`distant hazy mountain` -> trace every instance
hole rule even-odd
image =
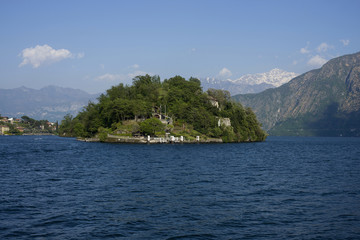
[[[227,90],[231,93],[231,95],[251,93],[257,93],[265,90],[269,88],[273,88],[278,87],[285,83],[289,82],[292,78],[296,77],[298,74],[291,72],[287,72],[283,70],[279,69],[274,69],[266,73],[248,74],[243,76],[239,78],[234,80],[230,79],[221,80],[214,78],[206,78],[201,80],[204,90],[211,88]]]
[[[288,83],[274,89],[269,89],[257,94],[247,94],[234,96],[234,99],[238,100],[244,105],[252,108],[265,129],[271,134],[276,135],[304,135],[327,136],[360,136],[360,52],[354,54],[342,56],[328,61],[322,68],[310,71],[295,78]]]
[[[50,121],[54,121],[63,119],[63,116],[68,113],[75,115],[90,101],[95,101],[98,94],[90,94],[81,90],[54,86],[48,86],[39,90],[23,87],[12,89],[0,89],[0,113],[2,116],[15,117],[19,117],[26,115],[37,120],[46,119]]]

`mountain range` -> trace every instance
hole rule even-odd
[[[264,129],[268,131],[270,135],[295,135],[318,136],[360,136],[360,52],[353,54],[347,55],[335,58],[329,61],[320,68],[305,73],[293,79],[289,82],[276,88],[266,90],[260,93],[254,94],[242,94],[232,97],[237,101],[241,102],[244,106],[252,108],[256,114]]]
[[[75,115],[90,101],[95,101],[99,94],[90,94],[84,91],[76,89],[53,86],[48,86],[38,90],[25,87],[21,87],[12,89],[0,89],[0,113],[2,116],[15,117],[20,117],[25,115],[38,120],[42,119],[46,119],[50,121],[61,121],[65,115],[69,113]]]
[[[202,79],[203,89],[212,88],[228,90],[232,93],[239,92],[260,92],[262,88],[267,90],[257,93],[239,94],[232,97],[237,101],[241,102],[245,107],[252,107],[264,129],[271,135],[337,136],[360,136],[360,52],[335,58],[324,64],[322,68],[313,70],[289,80],[296,73],[290,73],[277,69],[261,74],[249,74],[235,80],[217,80],[213,78]],[[23,87],[12,89],[0,89],[0,112],[1,116],[18,117],[25,115],[37,119],[46,119],[53,121],[62,120],[64,116],[69,113],[75,116],[90,101],[95,101],[99,94],[90,94],[81,90],[54,86],[48,86],[39,90]]]
[[[12,89],[0,89],[0,112],[1,116],[18,117],[25,115],[35,119],[46,119],[50,121],[61,121],[65,115],[69,113],[75,116],[90,101],[95,101],[99,94],[90,94],[84,91],[78,89],[66,88],[55,86],[47,86],[39,90],[25,87],[21,87]],[[225,80],[220,80],[213,78],[202,79],[202,83],[203,89],[213,88],[227,90],[232,94],[243,93],[249,93],[258,92],[269,88],[273,88],[287,82],[297,74],[291,73],[278,69],[274,69],[266,73],[244,75],[238,79],[234,80],[229,79]]]
[[[203,79],[200,79],[204,90],[206,90],[210,88],[226,90],[230,92],[231,95],[251,93],[257,93],[265,90],[271,88],[279,87],[283,84],[288,82],[295,77],[299,75],[293,72],[289,72],[279,69],[275,68],[268,72],[263,73],[249,74],[244,75],[239,78],[234,80],[230,79],[222,79],[212,78],[208,77]]]

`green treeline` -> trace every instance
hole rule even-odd
[[[6,126],[10,129],[5,133],[11,135],[33,134],[57,134],[58,125],[57,121],[56,123],[52,123],[47,120],[36,120],[25,115],[20,118],[22,119],[16,119],[12,122],[4,122],[0,120],[0,125]],[[1,116],[0,114],[0,118],[1,120]]]
[[[163,136],[167,133],[176,136],[184,136],[189,139],[199,136],[206,138],[221,138],[225,142],[262,141],[266,139],[266,134],[261,128],[254,114],[250,108],[243,109],[242,105],[231,100],[229,92],[220,90],[210,89],[203,93],[200,81],[195,78],[185,79],[179,75],[161,82],[159,76],[151,76],[147,75],[134,77],[132,86],[120,84],[112,87],[99,97],[97,104],[91,102],[74,118],[70,115],[65,116],[59,128],[59,136],[86,137],[97,136],[101,139],[105,140],[108,134],[123,136]],[[228,118],[231,124],[224,124]]]

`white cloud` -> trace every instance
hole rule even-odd
[[[135,64],[131,66],[128,68],[137,69],[140,67],[138,64],[137,64]]]
[[[317,51],[320,52],[325,52],[329,49],[333,48],[334,47],[324,42],[322,43],[317,47]]]
[[[46,44],[42,46],[38,45],[36,47],[32,48],[27,48],[23,50],[22,51],[20,55],[21,56],[23,60],[20,64],[19,67],[21,67],[25,65],[30,64],[34,67],[32,68],[37,68],[44,64],[49,64],[73,57],[73,55],[69,50],[65,49],[57,49],[59,50],[54,49],[48,45],[47,46]],[[83,52],[82,54],[77,55],[78,59],[84,56]]]
[[[351,40],[345,39],[341,39],[340,42],[343,42],[341,43],[345,46],[349,45],[350,41]]]
[[[128,73],[127,76],[128,78],[132,79],[137,76],[141,75],[142,76],[147,74],[152,75],[153,75],[153,74],[141,71],[136,71],[132,73]]]
[[[306,46],[305,48],[301,48],[300,51],[300,53],[305,54],[310,53],[310,52],[307,48]]]
[[[151,74],[146,72],[140,71],[136,71],[131,73],[125,74],[113,74],[107,73],[103,75],[99,76],[95,78],[95,81],[106,82],[116,82],[131,83],[132,79],[137,76],[142,75],[147,75],[145,74],[153,75]]]
[[[228,69],[224,67],[223,70],[222,68],[218,75],[219,77],[226,78],[232,76],[232,72]]]
[[[79,59],[84,57],[86,55],[83,53],[78,53],[76,57]]]
[[[121,81],[126,80],[126,76],[125,75],[117,74],[112,74],[106,73],[106,74],[99,76],[94,79],[97,81],[108,82]]]
[[[320,67],[327,62],[327,60],[318,55],[315,56],[314,56],[308,61],[308,65],[312,66],[313,67]]]
[[[307,42],[307,43],[306,47],[304,47],[300,49],[300,53],[305,54],[306,54],[310,53],[310,49],[309,51],[308,49],[310,42]]]

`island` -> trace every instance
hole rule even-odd
[[[208,89],[205,93],[202,89],[200,80],[192,77],[187,80],[181,76],[177,76],[161,81],[159,76],[144,75],[135,77],[131,86],[120,83],[112,87],[98,97],[97,103],[91,102],[76,116],[66,115],[59,126],[59,135],[65,137],[75,137],[83,141],[92,141],[126,143],[219,143],[242,142],[253,142],[264,141],[268,135],[262,129],[253,111],[232,100],[229,92],[224,90]]]

